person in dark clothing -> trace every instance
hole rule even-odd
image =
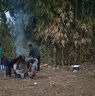
[[[6,61],[6,66],[5,64],[6,70],[5,69],[6,72],[6,76],[12,77],[11,76],[11,67],[10,66],[11,58],[7,58]]]
[[[11,59],[9,64],[10,68],[13,68],[13,64],[17,63],[21,61],[23,57],[21,56],[17,56],[19,57],[13,58]]]
[[[37,47],[35,47],[30,43],[28,44],[30,49],[29,56],[30,58],[32,55],[33,58],[37,58],[38,62],[37,72],[38,71],[40,71],[40,53]]]
[[[20,56],[13,58],[9,58],[7,59],[6,70],[6,76],[10,76],[11,78],[11,69],[12,69],[14,64],[20,62],[22,60],[22,56]]]

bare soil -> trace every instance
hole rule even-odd
[[[49,68],[42,67],[40,72],[38,72],[36,77],[33,79],[22,79],[10,77],[6,77],[4,76],[4,72],[0,71],[0,96],[95,96],[95,65],[89,62],[81,65],[81,69],[80,70],[78,73],[73,73],[70,69],[69,71],[69,67],[65,67],[58,69],[54,69],[51,67],[47,67]]]

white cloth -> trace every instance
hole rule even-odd
[[[16,70],[17,69],[17,65],[16,62],[13,66],[13,69]]]

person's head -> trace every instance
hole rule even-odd
[[[17,58],[19,59],[17,60],[22,60],[23,56],[21,55],[20,54]]]
[[[28,42],[28,46],[29,48],[33,46],[31,42]]]

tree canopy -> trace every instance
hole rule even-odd
[[[51,58],[51,60],[55,66],[57,65],[70,64],[79,63],[88,60],[91,56],[91,54],[95,52],[95,40],[94,42],[95,36],[95,31],[94,33],[95,27],[95,23],[94,25],[95,17],[95,1],[93,0],[18,0],[17,2],[28,16],[29,16],[29,19],[27,24],[25,23],[24,31],[25,31],[26,36],[27,40],[29,38],[31,39],[39,45],[40,45],[42,51],[43,48],[45,49],[46,48],[48,52],[48,58]],[[0,19],[0,34],[3,39],[4,35],[5,34],[9,39],[9,35],[10,31],[7,30],[7,32],[5,29],[8,29],[8,24],[6,24],[6,19],[4,15],[4,11],[10,11],[10,12],[13,17],[13,12],[14,8],[13,4],[13,0],[4,0],[0,1]],[[43,46],[44,45],[45,47],[41,47]],[[43,54],[44,50],[42,53]]]

